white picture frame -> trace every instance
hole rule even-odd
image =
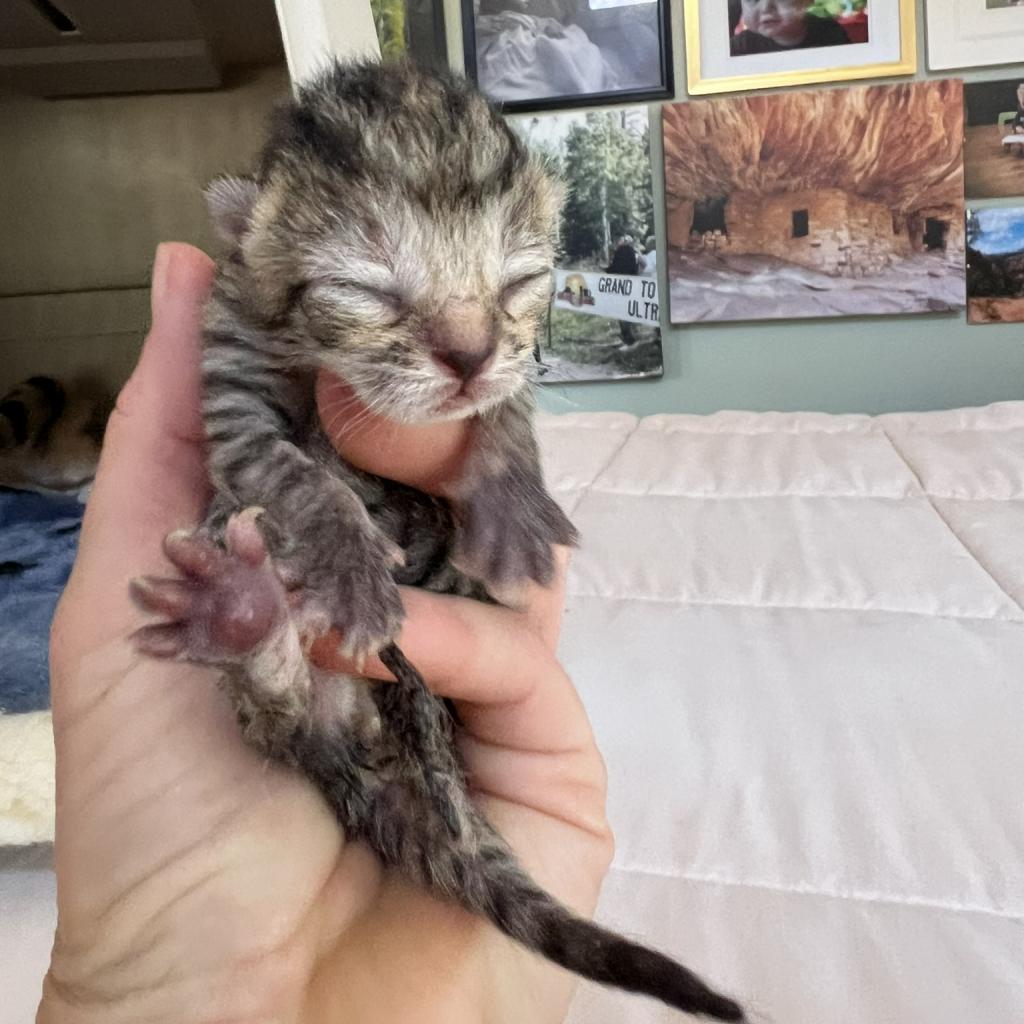
[[[380,48],[369,0],[274,0],[291,80],[296,86],[309,78],[332,57],[347,59],[380,59]]]
[[[1024,6],[989,7],[986,0],[927,0],[926,13],[927,37],[927,62],[930,70],[944,70],[1017,63],[1024,59]]]

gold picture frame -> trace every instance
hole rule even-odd
[[[882,77],[912,75],[917,72],[916,0],[895,0],[899,6],[900,52],[898,60],[871,64],[836,66],[743,75],[707,77],[703,74],[701,55],[701,32],[700,7],[708,0],[683,0],[685,40],[687,91],[692,96],[698,96],[760,89],[799,86],[829,82],[843,82]],[[832,48],[823,49],[823,53],[828,54]],[[873,0],[877,4],[883,0]]]

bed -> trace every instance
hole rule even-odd
[[[1015,1024],[1024,1015],[1024,402],[977,409],[880,417],[733,413],[705,417],[578,414],[543,418],[542,431],[550,483],[585,536],[573,565],[562,653],[589,709],[610,772],[610,816],[619,844],[598,918],[675,954],[774,1024]],[[37,989],[53,919],[51,877],[22,868],[0,875],[1,1021],[24,1024]],[[655,1003],[582,984],[570,1015],[571,1024],[663,1024],[680,1019]]]

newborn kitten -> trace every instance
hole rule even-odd
[[[552,544],[573,544],[576,533],[543,485],[526,384],[536,334],[548,304],[559,191],[494,110],[462,80],[398,65],[333,66],[280,111],[255,178],[220,180],[208,190],[212,211],[231,249],[219,269],[205,324],[204,411],[215,496],[204,531],[172,533],[164,549],[186,580],[136,580],[135,599],[167,619],[136,634],[143,651],[220,666],[248,741],[307,774],[331,804],[348,836],[368,841],[387,865],[491,921],[513,939],[585,977],[656,996],[674,1006],[726,1020],[742,1020],[742,1011],[674,962],[576,917],[533,883],[469,799],[448,712],[392,643],[401,622],[400,583],[488,599],[529,579],[546,584],[553,576]],[[441,500],[358,471],[340,460],[318,420],[313,377],[323,368],[345,379],[366,408],[405,423],[473,416],[473,443],[462,476]],[[311,638],[333,624],[355,656],[377,651],[399,681],[394,686],[328,675],[304,657]]]

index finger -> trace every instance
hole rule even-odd
[[[577,694],[553,655],[557,632],[557,614],[550,609],[560,608],[561,585],[548,591],[537,588],[539,605],[524,611],[489,605],[467,598],[429,593],[415,588],[403,588],[402,595],[407,615],[396,643],[434,692],[457,701],[465,724],[481,739],[529,750],[566,750],[583,744],[590,736]],[[394,679],[377,657],[359,666],[340,656],[338,634],[330,633],[315,642],[310,655],[320,668],[383,680]],[[530,619],[536,614],[543,619],[544,627],[539,630]]]
[[[552,652],[557,648],[565,602],[566,581],[571,549],[563,546],[556,546],[552,548],[555,561],[555,574],[551,584],[543,586],[532,581],[528,584],[523,609],[526,620]]]
[[[467,604],[492,609],[496,607],[466,598],[434,594],[412,587],[401,587],[406,620],[397,643],[412,661],[412,653],[405,647],[411,642],[416,646],[416,654],[430,659],[427,664],[414,663],[444,696],[472,699],[469,692],[443,692],[452,655],[458,657],[458,645],[453,649],[435,643],[430,631],[436,624],[435,619]],[[566,579],[570,549],[559,546],[554,548],[555,574],[551,584],[541,585],[531,581],[526,588],[523,601],[517,609],[497,608],[501,622],[514,623],[516,629],[532,635],[530,642],[537,640],[552,653],[557,649],[565,597]],[[372,657],[359,664],[340,654],[344,639],[333,629],[314,641],[310,651],[311,658],[318,667],[331,671],[365,675],[381,681],[393,681],[393,676],[378,658]],[[458,641],[459,629],[455,623],[449,623],[447,640]],[[494,698],[499,701],[509,699],[509,695],[499,691]],[[482,618],[471,618],[476,622],[485,622],[489,613],[485,612]]]

